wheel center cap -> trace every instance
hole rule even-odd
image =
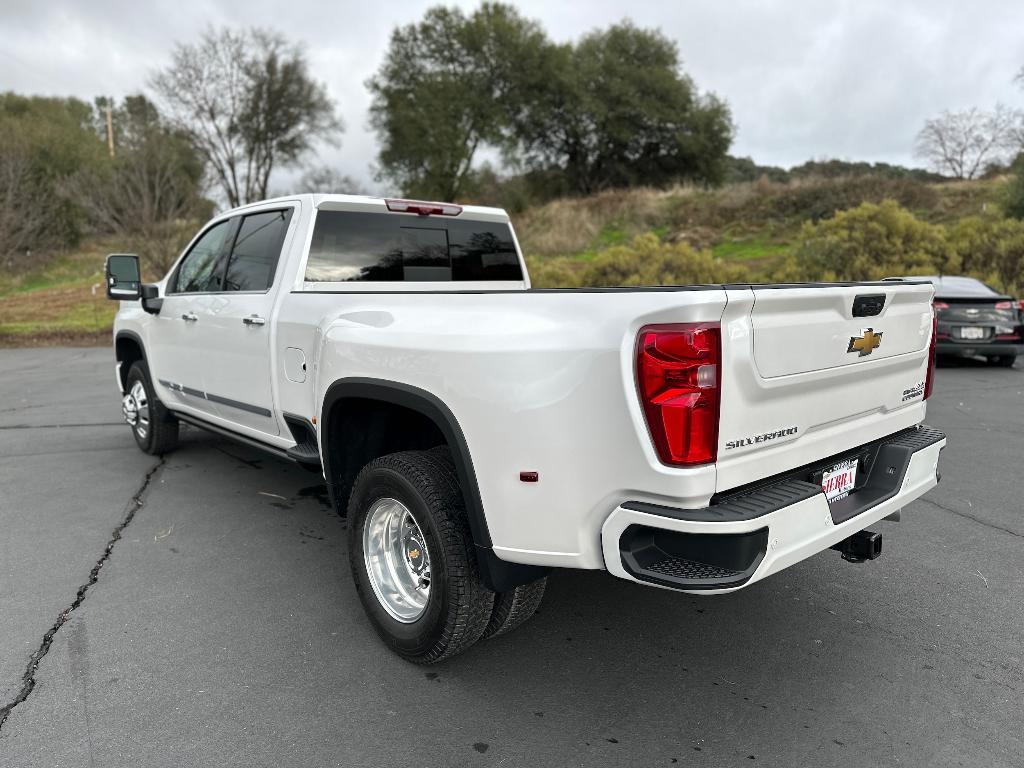
[[[413,572],[417,574],[421,574],[425,566],[425,561],[422,543],[418,541],[415,537],[411,536],[406,538],[404,550],[407,563]]]

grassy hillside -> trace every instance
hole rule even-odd
[[[765,181],[730,185],[717,190],[681,187],[666,190],[638,189],[608,191],[590,197],[558,200],[529,210],[514,218],[516,229],[537,287],[573,286],[585,282],[707,281],[706,274],[728,275],[733,280],[769,281],[790,252],[804,222],[820,220],[866,201],[895,200],[921,220],[935,224],[951,224],[999,205],[1006,183],[1001,180],[933,184],[866,176],[834,179],[805,179],[784,184]],[[37,257],[19,269],[0,266],[0,345],[106,343],[116,304],[105,299],[102,282],[103,256],[121,247],[116,241],[94,240],[73,252]],[[675,272],[657,266],[646,272],[641,267],[663,254],[670,260],[682,252],[689,271]]]
[[[663,243],[685,243],[698,251],[709,251],[717,261],[734,265],[749,281],[770,280],[774,270],[791,250],[803,224],[832,216],[835,211],[852,208],[862,203],[893,199],[925,222],[948,225],[968,216],[979,215],[1000,203],[1007,182],[1001,180],[932,184],[910,181],[861,177],[833,179],[805,179],[784,184],[765,181],[737,184],[711,191],[686,187],[666,190],[638,189],[609,191],[585,198],[559,200],[528,211],[516,218],[516,229],[538,288],[572,283],[605,250],[631,243],[638,235],[653,234]]]
[[[73,252],[30,257],[32,262],[19,268],[0,267],[0,346],[109,343],[109,333],[117,304],[106,299],[103,278],[104,256],[117,248],[113,242],[93,241]]]

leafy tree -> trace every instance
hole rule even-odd
[[[887,200],[878,204],[864,203],[853,209],[838,212],[832,218],[804,225],[798,238],[795,256],[796,265],[804,280],[877,280],[885,277],[957,272],[960,260],[947,241],[942,227],[920,221],[893,201]]]
[[[371,122],[381,144],[378,178],[393,183],[409,196],[452,200],[464,194],[478,152],[485,147],[507,143],[509,122],[520,112],[531,83],[541,77],[550,45],[538,25],[522,18],[512,6],[486,2],[468,17],[458,8],[436,7],[429,9],[420,23],[394,29],[383,65],[366,84],[372,95]]]
[[[729,183],[754,182],[764,178],[774,182],[784,183],[789,181],[790,173],[781,167],[771,166],[762,166],[756,163],[749,157],[737,157],[729,155],[725,161],[726,168],[724,182]]]
[[[972,179],[985,169],[987,163],[998,159],[1011,143],[1013,129],[1019,115],[998,104],[992,112],[985,112],[974,108],[958,112],[945,112],[937,118],[929,119],[917,136],[915,154],[930,163],[936,170],[947,173],[957,179]]]
[[[227,28],[207,31],[197,44],[179,44],[172,55],[172,64],[153,78],[151,83],[175,124],[188,135],[211,168],[216,183],[231,207],[267,197],[270,175],[275,168],[292,166],[300,162],[317,140],[334,141],[343,128],[324,86],[313,79],[301,51],[276,33],[258,29],[237,32]]]
[[[146,97],[140,94],[126,97],[119,107],[107,99],[97,99],[94,122],[99,136],[106,132],[105,114],[107,105],[112,109],[115,153],[96,165],[83,169],[72,177],[66,186],[82,204],[95,228],[127,237],[127,246],[144,253],[148,264],[160,271],[166,270],[194,230],[197,220],[208,217],[212,205],[202,197],[204,166],[202,158],[185,133],[169,124]]]
[[[687,180],[716,184],[724,180],[733,130],[728,106],[714,95],[699,95],[692,80],[680,71],[677,47],[659,32],[639,29],[626,22],[586,35],[577,45],[557,47],[548,58],[551,67],[531,90],[528,104],[515,123],[515,134],[529,167],[564,167],[570,188],[587,194],[604,188]]]

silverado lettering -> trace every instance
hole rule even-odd
[[[798,427],[790,427],[771,432],[758,435],[751,437],[746,437],[732,441],[728,441],[725,445],[726,449],[732,449],[749,445],[766,442],[781,437],[797,434]]]

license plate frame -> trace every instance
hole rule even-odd
[[[981,326],[961,326],[959,330],[959,336],[961,339],[975,341],[984,339],[988,337],[988,328]]]
[[[860,461],[856,458],[842,461],[823,471],[821,477],[820,484],[829,506],[847,497],[855,490]]]

